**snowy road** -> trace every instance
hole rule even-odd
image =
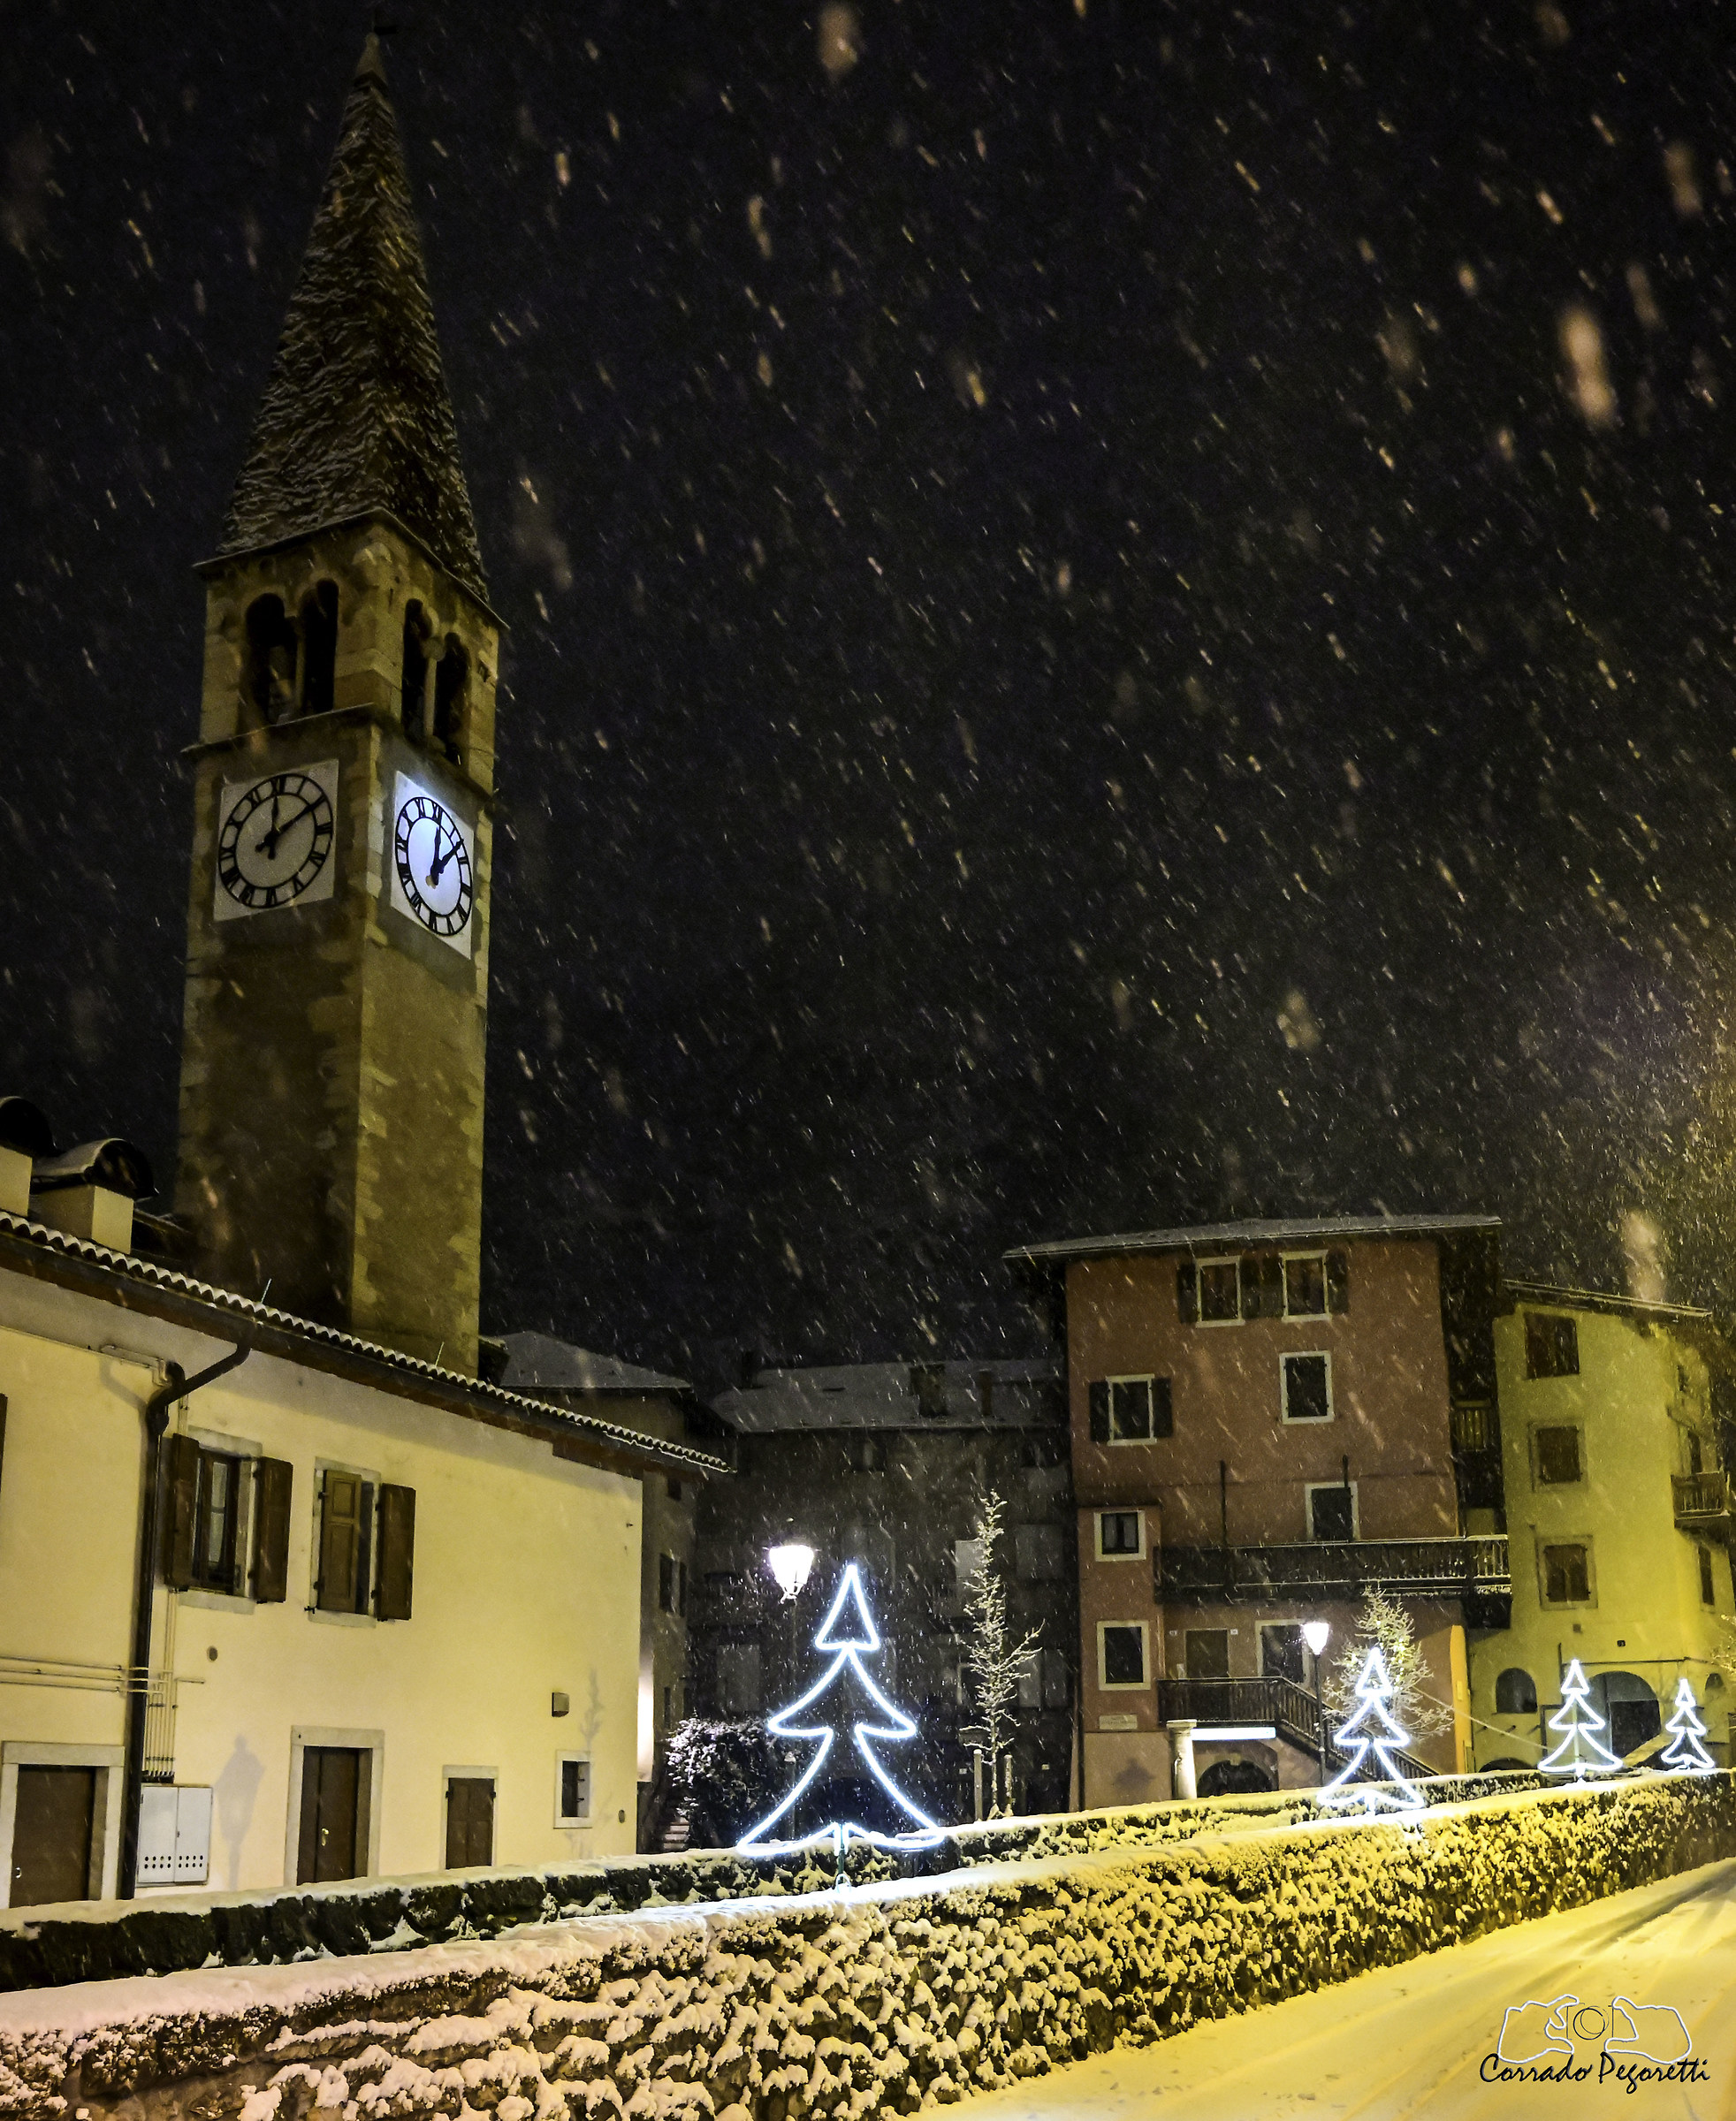
[[[1211,2023],[1145,2049],[1125,2050],[1071,2066],[1013,2091],[970,2099],[951,2110],[970,2121],[1256,2121],[1256,2117],[1356,2116],[1362,2121],[1513,2115],[1516,2121],[1597,2113],[1728,2121],[1736,2115],[1736,1863],[1725,1863],[1234,2018]],[[1706,2081],[1626,2086],[1599,2073],[1603,2026],[1614,1997],[1680,2012]],[[1507,2008],[1574,1996],[1574,2064],[1588,2072],[1572,2083],[1484,2083],[1479,2072],[1497,2044]]]

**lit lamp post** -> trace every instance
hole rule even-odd
[[[1321,1787],[1327,1783],[1327,1737],[1321,1687],[1320,1660],[1331,1634],[1330,1625],[1323,1621],[1314,1620],[1303,1623],[1301,1633],[1313,1660],[1313,1688],[1317,1711],[1319,1774]]]
[[[797,1615],[795,1602],[809,1577],[815,1557],[815,1549],[798,1542],[787,1542],[770,1547],[765,1559],[781,1592],[784,1603],[789,1608],[787,1649],[786,1677],[793,1679],[796,1670],[796,1630]]]

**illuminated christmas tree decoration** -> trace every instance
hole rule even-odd
[[[1698,1707],[1691,1685],[1685,1676],[1679,1678],[1674,1700],[1674,1714],[1664,1728],[1672,1735],[1673,1743],[1660,1756],[1658,1765],[1668,1769],[1700,1774],[1715,1771],[1717,1764],[1701,1742],[1708,1729],[1698,1715]]]
[[[1344,1768],[1321,1790],[1320,1803],[1329,1807],[1359,1803],[1368,1809],[1414,1810],[1422,1808],[1426,1801],[1391,1756],[1391,1748],[1407,1746],[1410,1737],[1391,1715],[1388,1704],[1394,1690],[1384,1656],[1377,1645],[1369,1651],[1356,1684],[1357,1709],[1335,1735],[1335,1746],[1350,1753]],[[1373,1771],[1368,1770],[1371,1752],[1374,1757]]]
[[[840,1857],[849,1840],[862,1840],[885,1846],[929,1846],[940,1840],[943,1831],[896,1785],[876,1756],[872,1741],[903,1742],[918,1736],[917,1725],[880,1691],[862,1665],[862,1655],[878,1653],[882,1646],[857,1563],[847,1564],[831,1605],[814,1638],[814,1649],[833,1654],[826,1670],[807,1693],[768,1719],[766,1729],[773,1737],[816,1741],[817,1750],[800,1777],[779,1805],[740,1839],[738,1846],[769,1851],[796,1848],[830,1840]],[[834,1821],[797,1841],[767,1840],[770,1830],[790,1813],[818,1777],[832,1752],[837,1732],[833,1722],[811,1719],[809,1712],[841,1681],[854,1681],[872,1706],[873,1717],[855,1719],[851,1735],[857,1753],[895,1806],[914,1823],[910,1830],[888,1836],[849,1821]]]
[[[1537,1764],[1541,1772],[1583,1780],[1589,1775],[1618,1771],[1622,1763],[1605,1748],[1596,1735],[1608,1727],[1589,1702],[1589,1684],[1579,1659],[1570,1661],[1562,1681],[1563,1702],[1548,1722],[1548,1729],[1559,1736],[1561,1743]]]

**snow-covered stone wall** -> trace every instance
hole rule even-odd
[[[501,2121],[715,2115],[731,2121],[790,2121],[916,2111],[1125,2042],[1137,2043],[1736,1853],[1736,1780],[1723,1773],[1489,1798],[1396,1821],[1320,1822],[993,1865],[941,1878],[567,1922],[373,1958],[194,1972],[0,1996],[0,2117],[88,2113],[91,2121],[160,2121],[189,2112],[253,2121],[383,2117],[492,2109]]]

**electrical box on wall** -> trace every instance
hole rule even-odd
[[[137,1882],[141,1888],[205,1883],[208,1880],[213,1792],[209,1787],[173,1787],[147,1784],[141,1792]]]

